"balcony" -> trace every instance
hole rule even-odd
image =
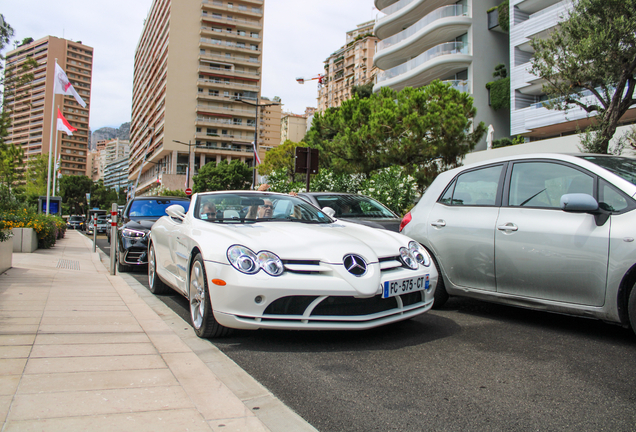
[[[257,72],[241,71],[233,69],[227,69],[218,67],[202,65],[200,63],[199,68],[199,72],[214,72],[221,75],[227,74],[228,75],[234,75],[242,77],[247,76],[252,77],[255,79],[260,77],[260,73]]]
[[[468,8],[461,5],[451,5],[436,9],[405,30],[379,42],[374,59],[375,66],[385,70],[401,64],[436,45],[451,40],[467,32],[472,23]]]
[[[415,58],[407,62],[393,68],[378,73],[376,83],[374,87],[374,92],[379,91],[380,88],[386,86],[398,91],[406,87],[420,87],[429,83],[440,76],[448,76],[461,71],[467,69],[472,62],[472,56],[470,52],[470,44],[466,44],[461,42],[448,42],[436,46],[421,54]]]
[[[402,31],[411,26],[431,12],[442,6],[454,3],[455,2],[444,0],[401,0],[380,11],[384,16],[378,14],[374,28],[374,33],[378,38],[383,40]]]
[[[210,14],[202,13],[201,15],[203,22],[216,23],[221,23],[238,24],[242,26],[257,29],[263,29],[260,21],[244,19],[227,17],[217,16]]]
[[[451,84],[451,87],[461,92],[467,93],[471,93],[470,81],[468,80],[445,80],[447,81],[442,81],[442,83],[447,84]]]
[[[377,9],[380,10],[384,9],[392,4],[396,3],[399,0],[374,0],[374,4]]]

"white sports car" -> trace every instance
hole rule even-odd
[[[222,191],[194,195],[187,213],[177,204],[166,208],[167,215],[161,218],[152,226],[148,248],[149,264],[149,284],[151,292],[158,294],[172,288],[189,299],[192,321],[196,334],[201,337],[219,337],[227,335],[230,329],[257,329],[261,328],[307,330],[366,329],[411,318],[429,310],[432,306],[438,274],[426,250],[410,238],[397,233],[333,219],[329,208],[320,209],[297,197],[275,193],[242,191]]]

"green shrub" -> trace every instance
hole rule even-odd
[[[0,213],[0,231],[7,230],[13,228],[33,228],[37,234],[38,240],[38,247],[44,249],[52,247],[58,238],[63,238],[66,231],[66,223],[60,216],[49,215],[38,213],[32,210],[23,208],[18,210],[10,210]]]

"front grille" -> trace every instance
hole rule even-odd
[[[302,315],[305,310],[310,304],[313,301],[318,297],[316,296],[289,296],[278,299],[270,304],[264,312],[265,315]]]
[[[370,315],[399,308],[398,303],[395,297],[384,299],[379,295],[369,298],[357,298],[350,296],[330,296],[321,301],[313,310],[310,316],[361,316]],[[318,296],[287,296],[276,300],[269,305],[265,310],[264,315],[293,316],[302,316],[307,308]],[[400,295],[402,302],[402,307],[410,306],[424,301],[424,291]]]

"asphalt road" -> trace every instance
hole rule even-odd
[[[216,346],[321,432],[366,431],[421,431],[425,430],[472,431],[540,431],[563,430],[594,431],[636,431],[636,337],[630,330],[596,321],[491,304],[469,299],[451,298],[444,309],[430,312],[411,320],[369,331],[346,332],[239,331],[229,338],[213,341]],[[159,297],[186,321],[189,315],[187,300],[176,294]],[[141,271],[132,274],[147,287],[147,275]]]

